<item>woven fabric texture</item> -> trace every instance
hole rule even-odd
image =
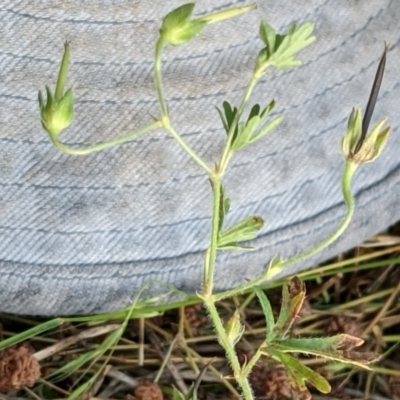
[[[154,46],[162,17],[183,1],[105,0],[2,0],[0,8],[0,77],[0,311],[26,314],[59,315],[106,312],[127,306],[144,283],[155,278],[192,294],[201,286],[202,258],[208,242],[212,196],[206,175],[162,129],[148,133],[129,143],[87,156],[69,156],[54,149],[40,125],[36,91],[55,82],[65,39],[71,43],[71,64],[68,83],[74,87],[75,121],[60,137],[67,145],[81,147],[114,138],[151,121],[159,113],[152,76]],[[252,101],[264,104],[275,98],[276,112],[285,115],[285,121],[260,143],[237,154],[226,176],[226,193],[233,201],[227,224],[256,213],[267,220],[250,253],[224,252],[217,256],[216,286],[218,290],[232,287],[258,276],[276,253],[286,258],[314,245],[336,228],[345,212],[339,184],[344,163],[339,146],[352,106],[365,106],[385,39],[392,42],[382,87],[372,123],[387,114],[394,128],[387,147],[378,161],[358,168],[354,182],[357,207],[353,222],[341,239],[312,260],[290,267],[281,274],[288,275],[307,268],[357,244],[399,219],[400,167],[398,127],[400,123],[399,39],[400,2],[396,0],[315,0],[298,3],[288,0],[260,0],[256,11],[207,27],[198,38],[177,48],[167,48],[163,58],[164,87],[174,125],[191,147],[211,164],[217,160],[225,135],[215,108],[225,100],[237,104],[251,74],[255,58],[262,45],[257,36],[260,19],[265,19],[281,32],[292,21],[315,21],[317,41],[299,54],[303,66],[282,72],[271,70],[257,86]],[[194,11],[199,15],[251,2],[236,0],[200,0]],[[160,284],[151,286],[148,295],[168,290]]]

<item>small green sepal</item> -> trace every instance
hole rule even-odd
[[[195,36],[199,34],[206,24],[205,22],[194,20],[190,20],[194,9],[195,3],[189,3],[181,6],[167,14],[164,18],[162,24],[160,31],[160,35],[165,42],[173,46],[177,46],[186,42],[193,38]]]
[[[383,128],[388,118],[381,119],[373,128],[369,134],[367,134],[363,138],[362,131],[362,115],[361,110],[358,108],[351,111],[348,121],[347,131],[342,141],[342,151],[347,160],[355,164],[360,164],[374,161],[380,154],[385,146],[391,130],[390,126]]]
[[[55,137],[63,130],[69,126],[73,119],[74,114],[73,107],[73,97],[71,88],[64,93],[65,83],[68,69],[69,59],[69,45],[66,41],[64,45],[64,53],[59,72],[55,93],[53,94],[48,86],[45,86],[47,99],[45,101],[40,90],[38,94],[38,98],[42,127],[48,132],[51,137]]]

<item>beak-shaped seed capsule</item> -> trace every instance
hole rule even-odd
[[[357,164],[365,163],[374,161],[382,151],[387,141],[391,130],[390,126],[383,128],[387,118],[381,119],[367,135],[368,129],[377,99],[383,77],[386,60],[386,56],[389,44],[385,42],[385,48],[378,67],[365,112],[364,117],[362,118],[360,109],[353,110],[349,117],[347,131],[342,143],[342,150],[347,160]]]

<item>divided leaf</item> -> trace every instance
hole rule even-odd
[[[261,112],[260,104],[255,104],[252,108],[246,122],[242,122],[238,123],[234,130],[231,147],[233,151],[239,150],[257,141],[263,137],[269,132],[282,122],[283,118],[281,115],[277,117],[268,123],[265,123],[266,118],[275,106],[275,102],[271,101]],[[223,104],[223,111],[217,108],[225,130],[227,134],[229,134],[236,115],[238,111],[236,107],[233,108],[228,102],[224,101]]]
[[[269,346],[264,353],[277,361],[281,362],[284,366],[290,382],[293,387],[298,389],[302,393],[307,394],[309,393],[305,383],[307,381],[322,393],[328,393],[331,391],[331,387],[328,381],[322,376],[288,354],[276,350],[273,346]]]
[[[365,343],[363,339],[347,334],[341,334],[330,337],[320,338],[292,339],[286,339],[276,343],[274,343],[274,347],[281,352],[299,352],[304,354],[313,355],[357,366],[364,369],[370,369],[367,364],[377,361],[379,358],[379,354],[372,352],[359,352],[353,351],[354,347],[358,347]]]
[[[314,28],[314,24],[310,22],[305,22],[298,27],[295,23],[290,24],[287,33],[282,35],[276,34],[275,30],[266,22],[262,21],[260,25],[259,36],[266,46],[260,53],[258,60],[258,68],[262,71],[264,70],[267,64],[272,65],[278,68],[291,68],[300,65],[302,61],[295,59],[296,53],[314,42],[315,38],[312,34]]]

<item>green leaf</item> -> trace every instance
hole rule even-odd
[[[262,21],[260,25],[259,32],[260,37],[264,43],[265,43],[268,56],[269,56],[274,53],[275,48],[275,44],[276,36],[275,31],[267,22],[263,21]]]
[[[233,138],[231,148],[233,151],[237,151],[259,140],[279,124],[283,119],[283,117],[278,117],[260,128],[262,122],[266,119],[268,115],[275,106],[275,102],[271,101],[261,112],[260,104],[255,104],[252,108],[246,122],[240,122],[237,130]],[[222,112],[219,111],[225,128],[228,132],[237,111],[235,107],[233,111],[228,103],[224,104],[225,112],[225,117],[222,116]]]
[[[276,34],[274,30],[269,24],[264,21],[260,23],[259,35],[267,47],[261,51],[258,58],[257,67],[259,74],[263,72],[267,65],[272,65],[278,68],[289,68],[301,65],[301,62],[295,58],[296,54],[301,50],[311,44],[316,39],[312,34],[315,25],[310,22],[306,22],[298,27],[293,22],[288,28],[287,33],[282,35]]]
[[[265,353],[283,364],[290,380],[291,384],[302,392],[308,393],[308,390],[304,382],[307,381],[322,393],[329,393],[331,389],[329,382],[319,374],[289,355],[278,350],[272,345],[265,348]]]
[[[260,116],[263,121],[273,109],[275,106],[275,102],[273,99],[264,109],[261,113]]]
[[[242,241],[247,241],[255,238],[258,230],[262,228],[264,222],[262,218],[257,216],[253,216],[245,219],[234,225],[230,228],[220,234],[218,238],[218,248],[223,248],[228,245],[231,246],[236,246],[237,242]]]
[[[236,151],[245,147],[251,143],[251,137],[258,127],[261,121],[260,117],[257,115],[248,120],[247,124],[243,123],[239,124],[239,129],[235,139],[232,144],[232,149]]]
[[[195,384],[193,383],[192,383],[188,390],[186,397],[185,395],[185,400],[197,400],[197,389],[199,388],[195,388]]]
[[[283,121],[284,117],[282,116],[278,116],[260,130],[258,134],[252,137],[248,142],[248,144],[251,144],[259,140],[272,130],[275,128]]]
[[[305,354],[318,356],[329,359],[357,366],[364,369],[370,370],[367,364],[379,360],[379,354],[372,352],[357,352],[353,351],[354,347],[360,346],[365,342],[360,338],[345,334],[340,334],[331,337],[319,338],[293,339],[286,339],[274,344],[274,345],[279,351],[286,352],[300,352]]]
[[[287,34],[282,37],[282,42],[277,46],[276,50],[269,60],[269,63],[279,68],[289,68],[294,66],[301,65],[300,61],[295,59],[294,56],[301,50],[315,41],[315,37],[311,35],[314,28],[314,24],[310,22],[305,22],[298,29],[295,24],[291,24]]]
[[[248,118],[247,123],[254,117],[258,116],[260,112],[260,106],[259,104],[255,104],[252,108],[249,114]]]
[[[227,133],[229,133],[229,129],[230,130],[233,123],[238,110],[237,109],[235,106],[233,109],[229,103],[225,101],[223,104],[223,106],[225,113],[228,129]]]
[[[230,200],[229,198],[225,198],[225,192],[223,187],[221,184],[220,189],[220,199],[219,216],[218,229],[219,233],[222,230],[226,214],[228,213],[230,206]]]
[[[283,339],[286,335],[292,325],[300,310],[304,301],[305,295],[305,287],[298,277],[293,277],[288,285],[283,285],[282,290],[282,303],[279,316],[276,323],[274,331],[274,335],[276,339]]]
[[[267,297],[264,292],[259,286],[255,286],[254,289],[257,296],[262,307],[263,311],[266,321],[267,326],[266,333],[266,343],[270,342],[273,332],[275,324],[274,317],[271,305],[268,298]]]
[[[0,351],[1,351],[10,346],[16,345],[16,344],[27,340],[40,335],[45,332],[56,328],[62,325],[66,321],[61,318],[56,318],[40,324],[20,333],[14,335],[4,340],[0,341]]]
[[[173,387],[173,400],[186,400],[184,395],[174,386]]]

